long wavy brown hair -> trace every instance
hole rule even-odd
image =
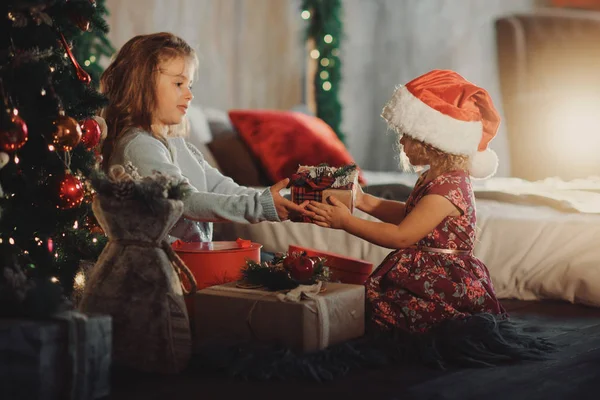
[[[152,127],[153,114],[157,104],[156,90],[159,74],[159,67],[164,63],[180,57],[192,62],[195,69],[198,64],[197,56],[193,48],[181,38],[168,32],[161,32],[152,34],[136,36],[128,41],[119,51],[112,62],[102,75],[100,82],[100,91],[108,97],[108,106],[102,110],[101,115],[106,121],[108,129],[102,148],[103,162],[103,167],[106,171],[115,145],[120,136],[132,128],[138,127],[150,132],[152,136],[166,144],[166,137],[176,132],[185,130],[185,118],[182,124],[169,127],[168,132],[161,132]]]
[[[445,152],[434,147],[429,144],[406,135],[406,139],[414,143],[413,149],[419,159],[428,160],[429,165],[434,164],[442,171],[467,170],[470,160],[468,156],[464,155],[458,155]],[[415,170],[415,167],[423,167],[421,166],[414,166],[410,164],[407,157],[401,157],[404,152],[403,147],[400,141],[401,135],[398,136],[397,145],[398,149],[401,155],[400,160],[400,167],[405,170]]]

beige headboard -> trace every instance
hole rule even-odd
[[[600,174],[600,13],[580,10],[549,9],[530,14],[509,15],[496,21],[499,69],[502,95],[510,149],[511,169],[514,176],[531,180],[536,180],[556,176],[566,179],[580,178]]]

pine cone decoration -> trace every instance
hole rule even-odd
[[[119,199],[124,200],[130,199],[134,197],[135,186],[135,182],[132,180],[122,180],[124,181],[114,182],[113,185],[113,193],[115,197]]]

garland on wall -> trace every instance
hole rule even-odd
[[[343,32],[343,26],[341,18],[342,7],[341,0],[302,0],[301,11],[301,17],[308,22],[306,33],[308,59],[307,78],[307,96],[309,108],[320,118],[326,122],[336,133],[339,138],[344,142],[345,136],[341,130],[342,112],[342,107],[338,98],[341,78],[341,64],[339,56],[339,49]]]

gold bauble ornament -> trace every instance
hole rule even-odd
[[[70,151],[81,141],[82,135],[82,131],[80,126],[76,120],[65,115],[61,115],[53,122],[54,130],[52,137],[52,142],[56,149],[62,151]]]

